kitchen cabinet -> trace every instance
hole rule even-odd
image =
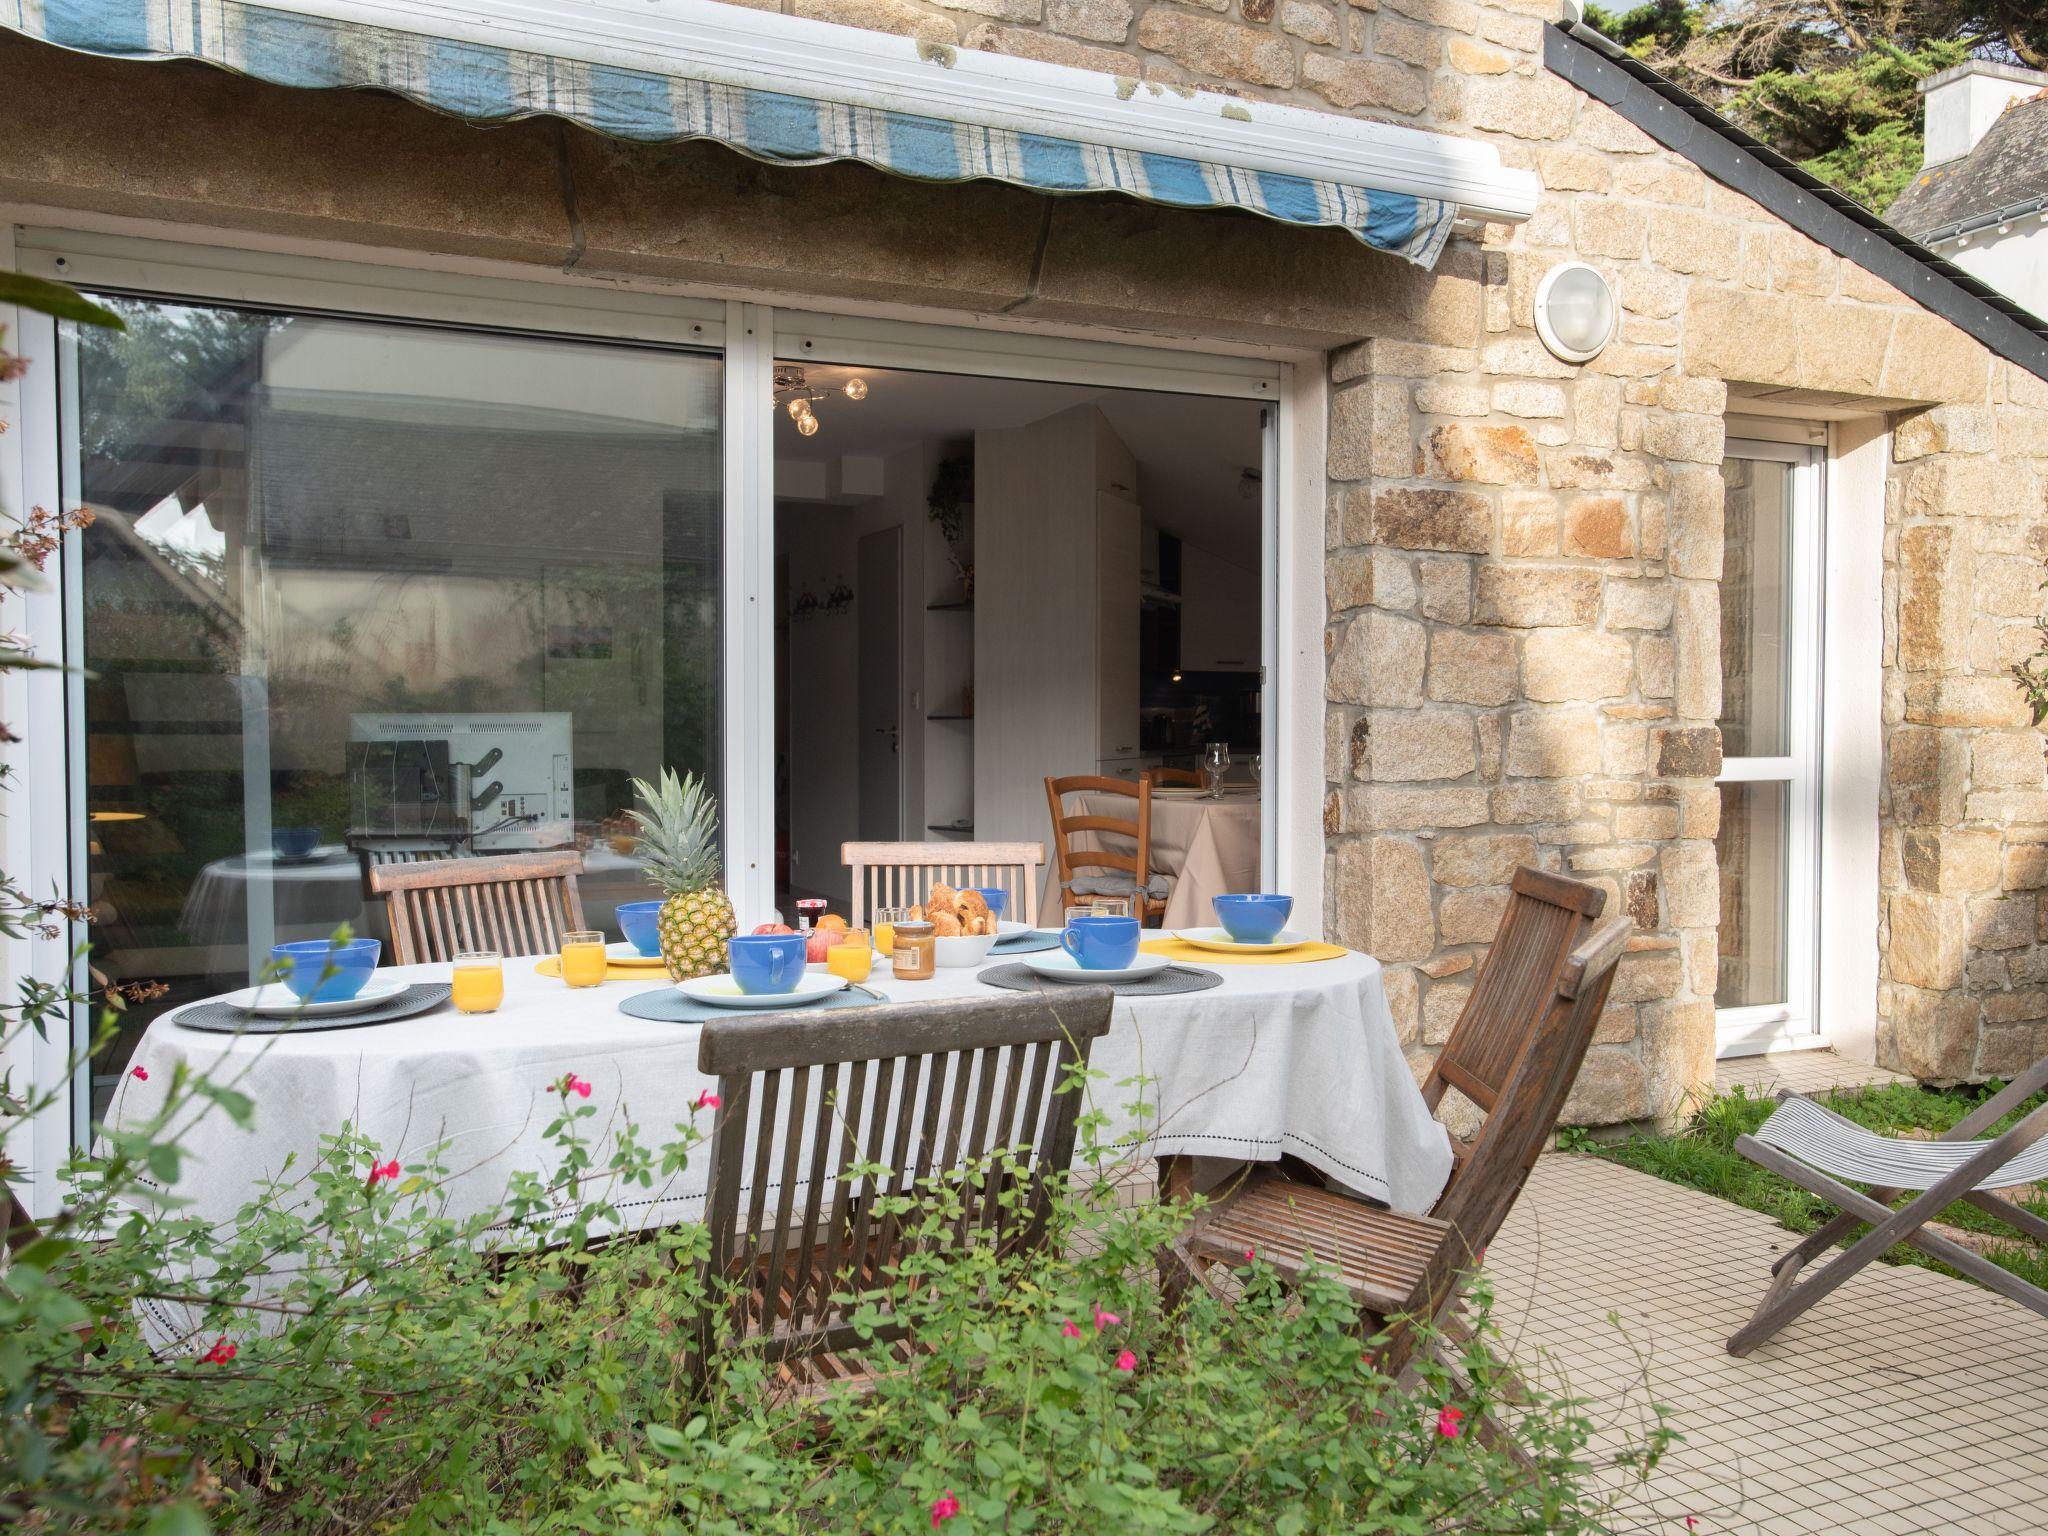
[[[1184,545],[1181,552],[1180,668],[1187,672],[1255,672],[1260,668],[1262,647],[1258,575],[1193,545]]]

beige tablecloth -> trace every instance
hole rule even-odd
[[[1151,872],[1169,877],[1171,888],[1162,926],[1172,929],[1212,926],[1216,921],[1210,901],[1215,895],[1260,890],[1260,800],[1257,791],[1230,791],[1221,800],[1156,793],[1151,806]],[[1136,806],[1125,796],[1082,794],[1071,801],[1073,813],[1133,819]],[[1060,922],[1061,902],[1056,865],[1049,863],[1040,919],[1049,927]],[[1131,838],[1086,833],[1074,836],[1073,846],[1128,854],[1134,850]]]

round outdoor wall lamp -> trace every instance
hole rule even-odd
[[[1541,280],[1534,299],[1534,318],[1539,337],[1548,350],[1565,362],[1583,363],[1597,355],[1614,337],[1618,313],[1613,291],[1604,275],[1584,262],[1569,261],[1552,268]]]

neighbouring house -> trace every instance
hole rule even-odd
[[[239,982],[272,941],[365,922],[358,855],[575,838],[597,911],[640,889],[622,826],[633,777],[692,766],[721,793],[728,884],[744,921],[839,886],[845,838],[1046,837],[1043,774],[1191,766],[1216,741],[1258,791],[1256,880],[1296,894],[1302,920],[1383,960],[1397,1020],[1419,1063],[1449,1031],[1521,863],[1598,880],[1638,930],[1569,1114],[1592,1124],[1673,1115],[1726,1053],[1823,1045],[1943,1082],[2008,1073],[2048,1048],[2048,771],[2009,668],[2033,648],[2048,541],[2048,324],[1778,158],[1542,0],[817,0],[441,4],[0,4],[0,261],[102,294],[130,319],[123,338],[0,310],[31,371],[0,389],[0,505],[95,508],[13,622],[85,672],[9,674],[8,867],[94,903],[93,967],[169,984],[79,1076],[71,1114],[38,1124],[37,1168],[85,1129],[156,1009]],[[13,944],[15,973],[63,977],[62,945]],[[61,1040],[24,1071],[61,1072]]]
[[[1886,212],[1890,222],[1928,248],[2039,314],[2048,314],[2048,73],[1986,60],[1972,60],[1922,81],[1926,119],[1924,169]]]

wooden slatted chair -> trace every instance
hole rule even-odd
[[[842,845],[842,861],[852,873],[852,926],[863,927],[876,909],[922,904],[935,881],[957,888],[999,888],[1011,894],[1006,917],[1035,926],[1038,921],[1040,871],[1046,859],[1042,844],[1019,842],[972,842],[916,843],[849,842]]]
[[[1176,1256],[1187,1278],[1207,1280],[1214,1265],[1238,1266],[1249,1249],[1294,1281],[1313,1264],[1343,1280],[1360,1307],[1364,1332],[1389,1331],[1379,1363],[1397,1374],[1412,1357],[1415,1323],[1443,1326],[1460,1284],[1503,1222],[1551,1134],[1588,1049],[1632,923],[1618,918],[1588,933],[1606,898],[1597,887],[1524,868],[1514,878],[1510,902],[1465,1009],[1424,1084],[1424,1095],[1434,1110],[1453,1087],[1484,1111],[1485,1119],[1471,1142],[1456,1146],[1453,1173],[1428,1216],[1391,1211],[1332,1190],[1260,1170],[1196,1219]]]
[[[1165,786],[1202,788],[1205,784],[1202,775],[1198,770],[1162,766],[1146,770],[1140,776],[1141,780],[1149,780],[1155,788]]]
[[[850,1013],[710,1020],[700,1036],[699,1069],[716,1080],[718,1097],[710,1143],[707,1279],[730,1290],[731,1304],[706,1317],[690,1367],[700,1383],[720,1349],[759,1347],[784,1387],[803,1392],[863,1375],[863,1366],[843,1355],[859,1338],[834,1294],[860,1293],[884,1282],[912,1246],[911,1223],[874,1209],[883,1197],[916,1197],[931,1181],[1007,1148],[1027,1172],[1029,1187],[1007,1201],[1001,1179],[957,1183],[964,1204],[958,1231],[1012,1250],[1042,1242],[1053,1184],[1071,1164],[1082,1095],[1067,1079],[1111,1021],[1112,993],[1092,986],[1049,997],[1034,994],[877,1006]],[[869,1180],[849,1173],[855,1162],[882,1164],[887,1177]]]
[[[562,934],[585,927],[577,881],[583,865],[580,854],[572,850],[379,865],[370,870],[371,889],[387,899],[394,964],[445,962],[464,950],[494,949],[507,956],[552,954],[560,948]]]
[[[1061,906],[1083,904],[1092,896],[1107,896],[1127,900],[1142,923],[1163,916],[1169,895],[1166,879],[1150,871],[1151,779],[1142,776],[1136,784],[1110,777],[1081,775],[1045,778]],[[1080,793],[1117,795],[1134,800],[1131,821],[1112,816],[1068,813],[1065,797]],[[1127,839],[1134,845],[1131,853],[1073,846],[1071,839],[1079,832]]]

